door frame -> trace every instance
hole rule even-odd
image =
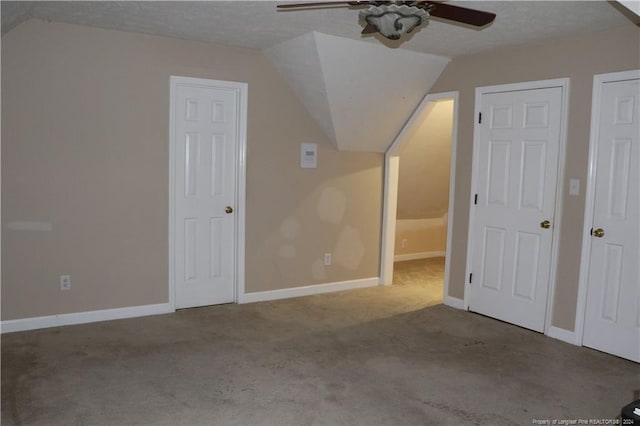
[[[380,267],[380,285],[391,285],[393,277],[395,249],[396,222],[399,166],[398,150],[407,140],[407,134],[413,126],[420,124],[418,121],[422,113],[430,102],[447,99],[454,99],[451,145],[449,195],[445,265],[445,274],[443,290],[443,302],[459,308],[455,300],[448,297],[450,263],[454,205],[456,153],[457,142],[459,91],[452,91],[426,95],[401,130],[385,153],[383,197],[382,238],[381,244]]]
[[[175,311],[175,236],[175,211],[176,203],[173,189],[175,184],[175,141],[174,104],[177,87],[181,85],[206,88],[218,88],[236,91],[238,100],[237,109],[238,125],[237,132],[235,190],[234,198],[236,218],[236,224],[234,237],[236,249],[234,259],[234,302],[238,303],[245,292],[245,225],[246,217],[245,213],[246,197],[246,164],[248,84],[244,82],[237,82],[178,76],[170,75],[170,82],[169,151],[169,174],[168,191],[169,195],[168,256],[168,295],[170,308]]]
[[[585,203],[582,245],[578,286],[578,294],[574,330],[575,344],[582,346],[583,342],[589,274],[589,262],[591,254],[591,246],[592,238],[590,234],[593,220],[595,199],[595,190],[597,167],[598,137],[600,125],[599,120],[601,109],[602,88],[605,83],[636,79],[640,79],[640,69],[627,71],[608,73],[594,75],[593,81],[591,121],[590,129],[588,169],[585,187]]]
[[[473,231],[475,224],[475,212],[474,195],[478,193],[479,151],[480,126],[478,122],[479,113],[481,112],[482,98],[484,94],[552,88],[562,88],[560,127],[558,161],[554,217],[552,219],[552,241],[549,278],[549,285],[547,295],[544,328],[544,334],[548,334],[551,326],[553,303],[555,293],[562,211],[563,192],[565,176],[565,167],[567,132],[567,117],[569,97],[569,78],[560,78],[558,79],[542,80],[508,84],[477,87],[475,93],[473,147],[471,188],[468,200],[470,204],[467,246],[467,256],[465,276],[464,309],[469,310],[470,299],[469,282],[468,278],[472,272],[473,250]]]

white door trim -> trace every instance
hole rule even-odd
[[[235,211],[237,216],[236,231],[234,236],[236,249],[234,270],[235,274],[235,294],[234,301],[237,302],[245,293],[245,237],[246,175],[247,114],[248,84],[243,82],[235,82],[176,76],[171,75],[170,80],[169,155],[169,180],[168,185],[169,205],[168,268],[168,295],[170,308],[175,310],[175,286],[174,269],[175,265],[174,242],[175,197],[172,190],[175,182],[175,163],[174,148],[176,142],[174,132],[174,101],[178,84],[187,84],[208,87],[231,89],[237,91],[238,95],[237,113],[238,117],[238,127],[237,132],[238,140],[236,156],[238,162],[236,169]]]
[[[380,281],[380,285],[391,285],[393,276],[394,251],[397,205],[399,159],[397,153],[401,145],[406,142],[408,132],[417,122],[422,112],[430,102],[445,99],[454,99],[451,150],[450,179],[447,234],[447,243],[445,261],[444,299],[446,300],[448,295],[451,248],[450,242],[452,233],[455,186],[455,174],[458,120],[458,91],[453,91],[426,95],[416,109],[385,154],[383,208]]]
[[[598,148],[599,120],[601,108],[602,87],[605,83],[635,79],[640,79],[640,70],[635,70],[594,75],[593,82],[591,123],[590,130],[588,171],[585,189],[585,208],[578,288],[578,295],[574,331],[575,345],[582,345],[583,341],[589,269],[589,263],[591,255],[591,237],[590,233],[594,215],[596,164]]]
[[[567,118],[569,95],[569,78],[559,78],[561,79],[542,80],[500,85],[477,87],[475,93],[473,151],[471,191],[469,195],[469,203],[470,207],[467,249],[467,257],[465,278],[464,309],[469,310],[469,285],[468,278],[472,270],[473,250],[473,230],[475,225],[474,202],[474,194],[478,192],[478,172],[480,127],[478,122],[478,118],[482,103],[482,95],[491,93],[530,90],[560,87],[562,91],[561,112],[561,124],[559,146],[557,183],[556,187],[555,208],[552,231],[552,242],[548,293],[547,298],[544,333],[548,334],[550,328],[555,290],[560,231],[561,227],[563,191],[565,176],[565,165],[567,130]]]

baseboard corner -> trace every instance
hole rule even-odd
[[[563,341],[570,344],[580,346],[580,344],[577,340],[575,332],[553,326],[550,326],[546,334],[549,337]]]
[[[450,296],[445,296],[443,299],[443,304],[450,307],[457,309],[464,310],[465,308],[464,304],[464,300]]]

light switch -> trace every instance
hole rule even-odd
[[[569,195],[575,196],[579,195],[580,191],[580,180],[578,179],[570,179],[569,182]]]

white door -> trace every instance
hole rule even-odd
[[[233,302],[235,298],[235,251],[236,220],[235,207],[237,152],[239,132],[239,90],[224,86],[224,82],[173,77],[172,81],[173,175],[174,236],[173,245],[175,300],[175,308],[184,308]]]
[[[640,79],[606,82],[601,85],[599,108],[594,117],[597,121],[597,135],[593,141],[596,147],[593,163],[595,171],[593,202],[593,214],[588,272],[587,301],[585,315],[583,345],[640,362],[640,147]]]
[[[550,272],[562,115],[563,87],[548,88],[481,94],[480,106],[482,118],[476,129],[477,198],[473,207],[472,246],[469,309],[476,312],[540,332],[544,332]]]

